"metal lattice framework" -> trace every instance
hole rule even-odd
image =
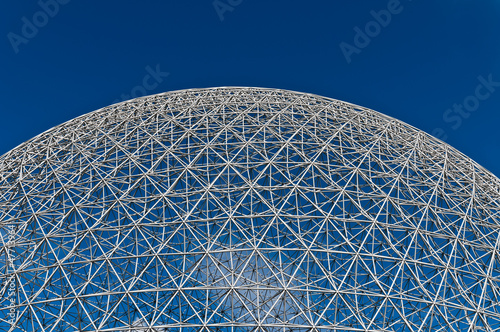
[[[499,179],[456,150],[415,128],[369,109],[314,95],[273,89],[251,88],[215,88],[177,91],[140,98],[106,107],[57,126],[0,157],[0,224],[2,231],[0,274],[3,280],[0,303],[0,330],[47,331],[500,331]],[[14,321],[8,322],[10,312],[16,312]]]

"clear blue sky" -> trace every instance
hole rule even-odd
[[[7,0],[0,3],[0,61],[0,154],[52,127],[77,116],[105,106],[134,93],[138,95],[188,88],[218,86],[253,86],[281,88],[319,94],[368,107],[397,118],[429,133],[440,127],[447,136],[447,142],[499,176],[500,170],[500,0],[445,0],[441,1],[407,0],[373,1],[216,0],[168,1],[125,1],[60,0],[56,9],[55,0],[29,1]]]

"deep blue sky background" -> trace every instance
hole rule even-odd
[[[500,177],[500,86],[479,104],[478,108],[455,129],[442,118],[446,110],[474,95],[480,76],[500,83],[500,0],[446,0],[440,1],[400,0],[399,13],[392,15],[391,22],[372,37],[369,44],[347,62],[339,45],[343,42],[354,45],[355,26],[363,30],[374,18],[369,12],[386,9],[391,1],[347,1],[241,0],[219,0],[223,3],[237,4],[220,18],[211,0],[141,1],[94,1],[72,0],[60,7],[58,13],[15,50],[7,34],[22,36],[23,16],[31,23],[42,9],[36,1],[5,0],[0,3],[0,112],[0,155],[41,132],[77,116],[108,105],[142,84],[148,66],[170,73],[155,89],[149,90],[148,94],[187,88],[221,86],[256,86],[281,88],[319,94],[368,107],[397,118],[429,133],[440,126],[448,137],[446,141]]]

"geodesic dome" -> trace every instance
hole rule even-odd
[[[59,125],[15,148],[0,158],[0,224],[2,231],[0,330],[36,331],[491,331],[500,329],[499,180],[452,147],[404,123],[363,107],[309,94],[262,88],[211,88],[171,92],[140,98],[106,107]]]

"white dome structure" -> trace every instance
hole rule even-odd
[[[0,331],[416,331],[498,331],[500,327],[500,207],[499,180],[462,153],[426,133],[370,109],[319,96],[276,89],[227,87],[168,92],[123,102],[86,114],[46,131],[0,157],[0,211],[1,247]]]

